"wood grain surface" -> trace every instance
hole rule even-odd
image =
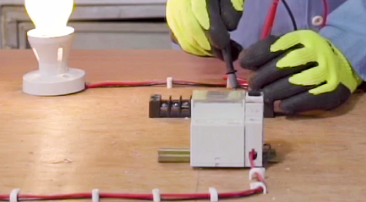
[[[175,193],[208,192],[208,187],[215,187],[221,192],[245,190],[249,188],[248,169],[193,169],[187,164],[158,164],[157,159],[157,150],[162,147],[189,147],[189,119],[148,119],[148,103],[150,94],[157,93],[167,96],[190,96],[193,88],[181,88],[168,89],[161,87],[90,89],[74,95],[55,97],[34,97],[23,93],[21,89],[23,74],[38,68],[33,52],[16,50],[0,51],[0,156],[1,160],[0,173],[0,194],[7,194],[14,188],[21,188],[23,194],[55,194],[81,192],[88,192],[95,188],[108,192],[151,193],[152,188],[160,188],[163,193]],[[234,201],[326,202],[366,201],[366,97],[358,92],[341,108],[316,118],[286,117],[265,120],[265,140],[273,146],[280,155],[282,162],[269,167],[266,174],[270,193],[266,195],[259,195]],[[195,81],[222,82],[221,78],[225,71],[224,64],[214,59],[193,57],[180,52],[168,51],[84,51],[76,50],[71,53],[70,66],[86,70],[88,82],[165,80],[168,76]],[[241,71],[240,75],[245,77],[248,72]]]

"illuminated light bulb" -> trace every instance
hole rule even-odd
[[[73,45],[74,33],[74,28],[67,26],[67,24],[72,12],[74,4],[74,0],[25,0],[25,6],[28,14],[35,26],[35,29],[28,31],[28,40],[36,57],[40,69],[29,73],[23,76],[23,91],[28,94],[42,96],[49,96],[64,95],[79,92],[85,89],[85,72],[82,70],[68,67],[68,63],[69,53]]]
[[[35,26],[37,31],[41,34],[46,36],[57,36],[62,34],[67,26],[67,24],[72,12],[74,4],[74,0],[25,0],[25,7],[28,14]]]

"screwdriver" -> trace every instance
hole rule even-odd
[[[237,80],[236,71],[234,67],[232,55],[231,48],[230,46],[229,46],[222,50],[222,54],[224,59],[227,70],[227,88],[231,88],[235,89],[239,87],[238,81]]]

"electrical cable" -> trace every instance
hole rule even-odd
[[[280,0],[273,0],[272,4],[269,11],[264,24],[263,30],[261,34],[261,39],[263,39],[267,38],[270,34],[273,27],[277,11],[278,5]],[[328,0],[323,0],[324,10],[323,19],[324,19],[322,24],[323,28],[326,24],[327,22],[327,17],[329,10]],[[286,9],[291,17],[292,23],[294,26],[294,30],[297,30],[297,27],[295,19],[293,14],[290,8],[285,0],[282,0],[284,4]]]
[[[261,34],[261,39],[265,39],[266,38],[270,35],[274,22],[277,10],[278,4],[280,0],[273,0],[272,4],[266,18],[264,25],[263,30]]]
[[[326,25],[327,21],[328,14],[329,12],[329,8],[328,1],[327,0],[323,0],[324,10],[324,18],[323,16],[324,20],[322,26],[323,27]]]
[[[72,194],[68,194],[48,195],[40,195],[18,194],[18,201],[28,201],[51,200],[67,200],[88,199],[92,199],[92,193],[76,193]],[[206,193],[200,193],[196,194],[192,193],[193,194],[161,194],[161,201],[170,201],[191,200],[199,200],[210,199],[210,194]],[[111,193],[100,193],[99,196],[102,199],[124,199],[143,200],[147,200],[151,201],[153,198],[152,194],[133,194]],[[262,188],[252,189],[243,191],[222,193],[218,195],[220,199],[229,199],[246,197],[263,192]],[[5,201],[9,200],[9,195],[0,195],[0,200],[5,200]]]
[[[18,201],[29,201],[52,200],[61,200],[92,199],[92,193],[75,193],[73,194],[68,194],[46,195],[18,194]],[[193,200],[209,200],[211,196],[209,193],[194,193],[190,194],[160,194],[161,201],[170,201]],[[99,196],[100,199],[125,199],[142,200],[146,200],[153,201],[153,194],[133,194],[111,193],[100,193]],[[218,199],[228,199],[241,198],[250,196],[261,193],[264,191],[262,187],[258,187],[258,188],[247,190],[235,192],[218,193]],[[252,151],[249,156],[250,158],[251,168],[255,168],[254,160],[256,152]],[[10,195],[0,195],[0,200],[5,201],[9,201]],[[265,183],[264,179],[257,173],[255,173],[257,178],[262,182]]]
[[[257,156],[256,151],[252,150],[249,155],[250,155],[249,161],[250,159],[251,168],[255,168],[255,164],[254,161],[256,154]],[[255,174],[258,180],[265,184],[265,181],[260,174],[256,173]]]
[[[87,84],[86,87],[88,89],[94,88],[115,87],[137,87],[152,86],[156,86],[165,85],[168,83],[165,81],[145,81],[141,82],[104,82],[91,84]],[[187,86],[206,87],[226,87],[228,83],[209,83],[197,82],[181,80],[173,80],[173,84],[175,85],[182,86]],[[241,78],[237,78],[238,86],[238,87],[243,88],[247,88],[248,84],[247,80]],[[228,75],[227,75],[222,79],[227,79]]]
[[[286,1],[287,0],[282,0],[282,2],[284,5],[291,19],[291,20],[293,27],[294,30],[298,30],[296,21],[294,16],[289,6]]]

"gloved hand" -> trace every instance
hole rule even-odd
[[[221,51],[225,48],[231,46],[231,52],[234,60],[236,59],[242,49],[240,45],[230,39],[229,31],[235,30],[242,16],[244,0],[168,0],[166,6],[166,17],[168,25],[171,31],[172,40],[176,43],[180,45],[185,52],[198,56],[214,56],[222,60],[223,58]]]
[[[256,91],[260,90],[263,91],[266,103],[272,103],[275,101],[280,101],[280,107],[281,111],[287,114],[293,114],[312,111],[325,110],[331,110],[343,104],[357,88],[362,82],[361,78],[356,74],[347,59],[340,50],[329,41],[316,32],[308,30],[302,30],[285,34],[279,37],[272,36],[253,45],[241,53],[239,57],[240,65],[246,69],[254,70],[254,75],[249,80],[249,88]]]

